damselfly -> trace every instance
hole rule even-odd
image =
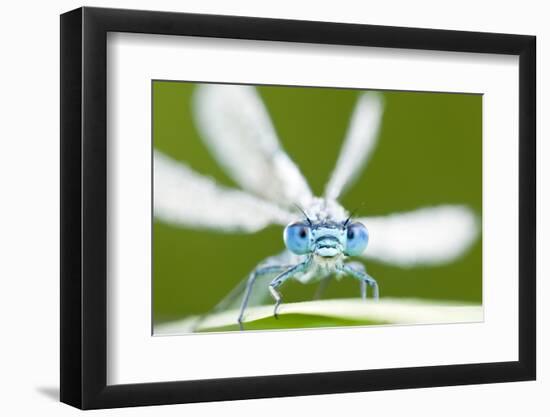
[[[349,261],[349,257],[363,257],[404,266],[446,263],[468,250],[478,233],[477,217],[469,208],[459,205],[443,205],[420,208],[412,211],[373,217],[354,218],[337,202],[343,192],[350,187],[366,164],[376,145],[384,109],[383,96],[374,92],[361,93],[354,108],[337,163],[321,197],[314,196],[300,170],[283,150],[263,103],[253,86],[203,84],[196,88],[192,103],[196,124],[207,147],[218,162],[242,190],[226,187],[159,152],[154,151],[154,214],[159,220],[184,227],[213,229],[225,232],[254,233],[272,224],[284,225],[283,238],[286,250],[259,263],[235,291],[218,304],[215,310],[228,309],[239,299],[238,313],[235,319],[242,329],[246,318],[246,309],[254,299],[253,288],[260,287],[259,297],[271,294],[274,300],[274,313],[276,317],[282,301],[280,289],[286,281],[293,279],[305,284],[319,282],[323,285],[331,278],[351,277],[359,282],[361,297],[367,299],[367,287],[371,288],[374,300],[380,296],[376,279],[368,274],[362,262]]]

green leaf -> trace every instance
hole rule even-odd
[[[483,320],[483,306],[454,302],[429,301],[410,299],[401,299],[363,300],[355,299],[337,299],[281,304],[277,320],[273,315],[273,306],[261,306],[248,308],[244,317],[244,330],[265,330],[377,325],[455,323],[478,322]],[[237,322],[238,310],[233,310],[202,317],[191,317],[181,320],[155,325],[154,335],[175,335],[193,332],[222,332],[240,330]]]

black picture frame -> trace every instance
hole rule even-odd
[[[61,15],[61,309],[61,401],[79,408],[86,409],[290,396],[532,380],[536,378],[536,167],[535,117],[536,99],[536,38],[532,36],[288,20],[83,7]],[[300,374],[121,385],[107,386],[107,304],[107,179],[106,42],[108,32],[121,32],[346,45],[515,55],[519,57],[519,361],[507,362]]]

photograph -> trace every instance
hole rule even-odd
[[[152,266],[153,336],[172,336],[192,333],[327,328],[358,326],[483,322],[482,283],[482,94],[332,88],[309,86],[247,85],[190,82],[179,80],[152,80],[152,143],[153,185]]]

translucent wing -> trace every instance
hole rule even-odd
[[[377,140],[383,112],[383,102],[380,94],[372,92],[362,94],[359,98],[355,107],[345,139],[335,168],[325,189],[325,198],[336,200],[346,188],[352,184],[365,165],[376,144]]]
[[[265,274],[258,275],[255,281],[249,296],[247,306],[252,307],[268,303],[273,305],[273,298],[269,292],[269,283],[281,272],[303,261],[304,257],[299,255],[295,255],[285,250],[277,255],[271,256],[260,263],[256,268],[274,266],[282,267],[281,271],[276,271]],[[245,277],[240,283],[236,285],[234,289],[219,302],[209,314],[222,311],[231,310],[239,310],[245,293],[246,285],[249,277]],[[285,288],[285,295],[287,295]]]
[[[264,304],[266,301],[273,302],[273,299],[269,292],[268,287],[272,279],[282,271],[275,271],[257,276],[251,291],[247,305],[250,307]],[[213,312],[217,312],[221,311],[239,309],[244,295],[248,277],[245,277],[237,286],[214,307]],[[260,263],[257,268],[273,266],[281,267],[283,271],[303,261],[304,257],[299,255],[295,255],[285,249],[284,251],[276,255],[269,257]]]
[[[399,213],[378,217],[370,217],[359,219],[369,230],[369,244],[363,256],[369,258],[405,267],[423,264],[441,264],[449,262],[463,254],[472,245],[479,233],[478,217],[467,207],[455,205],[442,205],[440,206],[421,208],[414,211]]]
[[[270,273],[257,278],[251,291],[247,306],[252,307],[265,304],[273,301],[268,289],[270,282],[274,279],[277,274],[275,273]],[[223,311],[234,310],[238,313],[244,296],[248,280],[246,276],[238,285],[217,304],[209,314],[215,313]]]
[[[244,189],[264,198],[282,205],[306,204],[312,196],[309,186],[297,167],[283,150],[261,99],[253,87],[248,86],[203,84],[196,89],[194,99],[194,114],[203,139],[213,155],[228,174]]]
[[[225,313],[230,314],[229,323],[237,326],[240,309],[245,293],[248,281],[248,277],[242,279],[236,287],[208,312],[200,316],[193,324],[193,328],[189,330],[196,332],[209,327],[213,318],[219,313]],[[269,293],[268,286],[272,279],[277,275],[275,274],[267,274],[257,279],[250,294],[244,316],[244,322],[247,322],[247,312],[249,308],[267,304],[271,299],[271,303],[273,300]]]
[[[201,175],[195,172],[183,163],[176,161],[155,150],[154,155],[154,216],[161,221],[196,228],[208,228],[230,232],[254,232],[263,228],[270,224],[277,224],[286,225],[294,218],[292,214],[266,201],[239,190],[235,190],[219,185],[212,179]]]

